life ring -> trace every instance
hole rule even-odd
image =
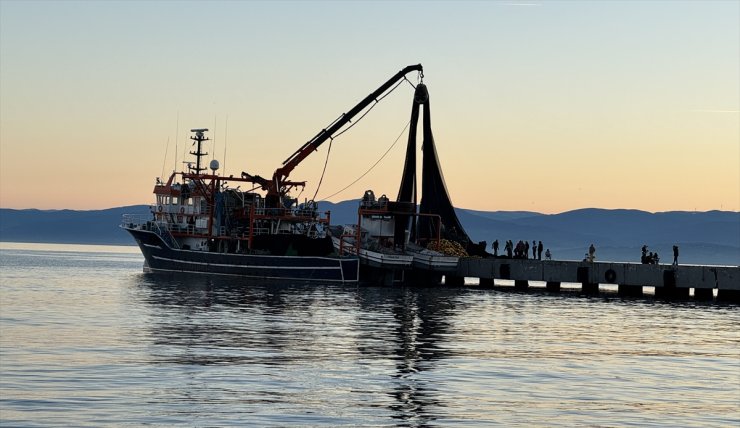
[[[158,212],[160,212],[160,214],[163,210],[163,208],[160,204],[158,207]]]
[[[181,207],[179,211],[181,213],[179,214],[184,214],[185,210],[184,211],[184,207]]]
[[[616,282],[617,276],[616,272],[612,269],[608,269],[605,273],[605,280],[609,283],[614,283]]]

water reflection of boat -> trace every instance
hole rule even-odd
[[[202,275],[174,279],[167,275],[140,275],[137,283],[138,295],[146,304],[148,317],[146,337],[155,345],[148,348],[153,362],[168,364],[169,368],[180,366],[244,366],[232,370],[267,373],[276,390],[303,390],[309,381],[312,390],[326,392],[312,401],[314,406],[333,406],[347,392],[336,383],[353,382],[355,395],[371,389],[378,392],[371,404],[376,409],[385,408],[393,419],[414,426],[425,426],[445,411],[446,394],[441,385],[425,375],[445,360],[456,356],[454,343],[450,343],[454,314],[461,309],[460,297],[466,290],[451,288],[431,288],[347,287],[336,284],[322,284],[309,288],[282,283],[257,283],[252,287],[244,287],[238,278],[210,278]],[[271,405],[305,406],[305,397],[294,394],[278,394],[264,386],[261,391],[247,393],[262,406],[267,399]],[[212,381],[187,384],[190,394],[210,397],[217,388]],[[241,401],[245,398],[237,385],[230,385]],[[322,370],[327,376],[317,376],[314,370]],[[213,320],[218,320],[218,328],[214,328]],[[248,385],[239,379],[238,385]]]

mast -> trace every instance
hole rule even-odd
[[[193,170],[196,175],[198,175],[207,167],[201,167],[201,157],[209,155],[202,151],[202,142],[210,140],[203,134],[209,130],[205,128],[200,129],[191,129],[191,132],[195,132],[195,136],[191,136],[190,139],[197,143],[197,148],[195,152],[191,151],[190,154],[196,156],[196,168],[190,167],[191,173]]]

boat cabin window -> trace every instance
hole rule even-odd
[[[170,203],[170,198],[169,196],[165,196],[164,199],[164,204],[169,205]]]
[[[172,205],[178,205],[179,201],[178,203],[179,198],[177,197],[172,197]]]
[[[193,206],[193,198],[187,198],[187,205],[189,206]]]

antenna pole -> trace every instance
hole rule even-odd
[[[166,147],[166,149],[163,161],[163,165],[162,169],[161,178],[164,178],[164,174],[166,161],[166,157],[168,153],[168,148],[170,140],[170,139],[168,136]]]
[[[179,110],[177,113],[176,125],[175,140],[175,152],[174,165],[173,172],[177,171],[178,146],[177,145],[179,129]]]
[[[225,175],[226,173],[226,149],[228,133],[228,116],[227,114],[225,121],[225,135],[223,161],[223,165],[224,163],[223,169],[223,173],[221,174]]]
[[[212,156],[212,160],[215,159],[216,145],[216,141],[217,121],[217,116],[218,115],[214,114],[214,127],[213,136],[214,134],[213,142],[212,151],[213,149]]]

